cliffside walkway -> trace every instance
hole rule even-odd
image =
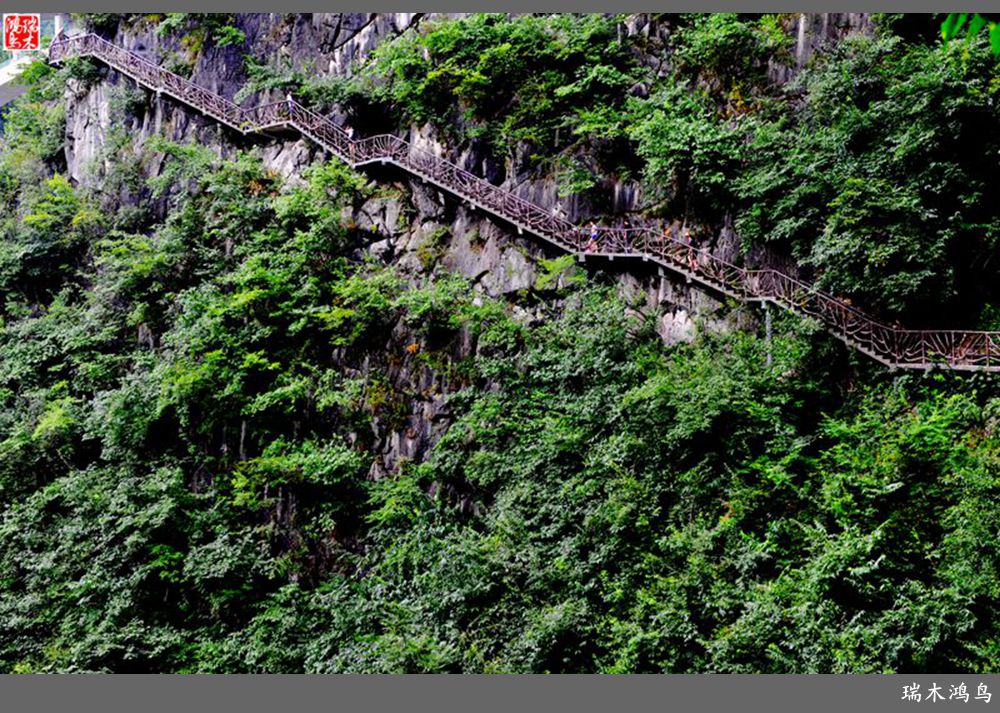
[[[330,120],[306,108],[292,99],[246,109],[91,33],[69,37],[57,36],[49,48],[49,61],[55,64],[69,57],[91,56],[160,94],[167,94],[244,135],[277,128],[293,128],[354,168],[376,163],[395,165],[514,225],[519,231],[534,234],[571,253],[617,258],[630,258],[653,262],[705,287],[745,302],[771,302],[797,314],[817,319],[830,334],[881,363],[892,368],[928,369],[935,366],[960,370],[1000,371],[1000,332],[940,330],[915,330],[887,325],[843,301],[774,269],[744,269],[678,240],[649,229],[630,230],[598,227],[596,240],[592,240],[591,230],[553,215],[542,208],[396,136],[382,135],[355,140]]]

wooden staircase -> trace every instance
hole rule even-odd
[[[771,302],[794,313],[817,320],[832,335],[880,363],[893,368],[928,369],[936,366],[959,370],[1000,371],[1000,333],[976,331],[916,330],[887,325],[843,301],[774,269],[753,270],[737,266],[671,236],[648,229],[584,228],[558,217],[536,205],[394,135],[381,135],[355,140],[338,125],[291,99],[246,109],[91,33],[68,38],[57,36],[49,48],[49,62],[56,63],[70,57],[91,56],[160,94],[167,94],[244,135],[281,127],[298,131],[354,168],[376,163],[393,164],[508,222],[520,232],[529,232],[569,252],[611,258],[637,258],[655,263],[714,291],[745,302]]]

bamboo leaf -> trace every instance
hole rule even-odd
[[[967,42],[971,42],[974,38],[987,23],[987,20],[981,14],[977,13],[972,16],[967,34]]]
[[[966,21],[968,16],[968,13],[950,13],[942,24],[942,37],[946,42],[957,36],[959,31]]]

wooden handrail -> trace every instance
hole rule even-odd
[[[1000,371],[1000,332],[941,330],[916,330],[887,325],[840,299],[774,269],[751,270],[733,264],[677,238],[650,229],[584,228],[557,216],[531,202],[397,136],[385,134],[354,140],[342,127],[291,99],[246,109],[92,33],[70,37],[57,36],[49,47],[49,59],[53,64],[73,56],[92,56],[158,93],[167,94],[243,134],[290,126],[354,168],[376,163],[390,163],[431,182],[470,203],[569,252],[613,258],[629,257],[652,261],[713,290],[746,301],[768,301],[800,315],[817,319],[829,333],[879,362],[890,367],[924,369],[936,366],[961,370]]]

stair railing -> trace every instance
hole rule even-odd
[[[926,369],[936,365],[963,370],[1000,371],[1000,333],[952,330],[914,330],[887,325],[844,301],[775,269],[745,269],[675,237],[651,229],[589,228],[577,225],[508,190],[495,185],[424,148],[418,147],[395,135],[384,134],[355,140],[338,124],[289,98],[283,101],[245,108],[92,33],[69,37],[59,34],[49,47],[49,62],[57,63],[71,57],[92,56],[156,92],[167,94],[245,135],[283,127],[294,128],[353,167],[389,162],[445,189],[474,205],[571,252],[609,257],[635,257],[650,260],[714,290],[745,301],[769,301],[798,314],[816,319],[829,333],[889,367]]]

